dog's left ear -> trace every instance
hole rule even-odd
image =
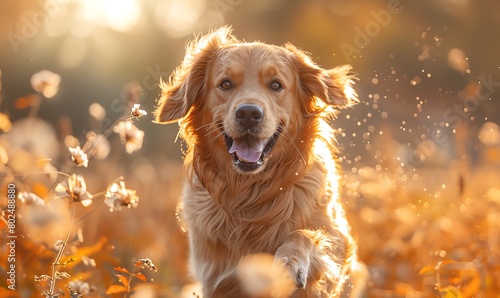
[[[357,95],[352,86],[354,83],[354,77],[351,72],[352,68],[349,64],[336,67],[332,69],[325,70],[314,63],[310,57],[303,51],[290,44],[286,44],[285,48],[289,50],[292,54],[292,58],[297,68],[299,82],[301,89],[299,92],[303,92],[304,95],[311,100],[306,104],[304,112],[311,115],[323,110],[328,106],[338,109],[345,108],[353,105],[358,102]],[[313,99],[319,99],[319,102]]]
[[[191,108],[199,104],[201,93],[206,83],[207,69],[210,62],[216,54],[218,49],[225,45],[237,43],[237,39],[231,34],[232,30],[230,26],[224,26],[216,30],[189,43],[187,47],[185,56],[180,66],[177,67],[167,82],[161,82],[160,86],[162,90],[162,94],[158,101],[158,106],[154,113],[156,123],[169,123],[177,121],[186,116],[190,112]]]

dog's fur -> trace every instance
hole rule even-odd
[[[241,259],[245,256],[263,253],[274,255],[276,263],[284,265],[294,282],[293,297],[329,297],[346,291],[345,283],[358,267],[356,249],[339,196],[338,186],[339,182],[334,133],[328,122],[337,110],[351,105],[358,100],[352,88],[353,78],[350,74],[350,65],[326,70],[313,63],[307,54],[290,44],[280,47],[257,42],[247,43],[236,39],[231,33],[231,28],[223,27],[190,43],[183,62],[175,71],[168,82],[161,84],[162,94],[155,112],[156,122],[165,123],[179,121],[181,129],[180,134],[188,146],[185,162],[187,179],[182,200],[182,216],[188,228],[192,272],[202,285],[204,297],[247,297],[236,274]],[[262,117],[254,128],[243,127],[235,115],[237,108],[247,103],[262,108]],[[257,162],[245,152],[245,148],[262,154]]]

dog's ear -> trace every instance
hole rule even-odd
[[[301,91],[309,100],[304,108],[306,113],[310,115],[321,111],[330,106],[336,109],[346,108],[358,102],[357,95],[352,86],[354,82],[354,77],[351,71],[351,65],[343,65],[327,70],[323,69],[313,62],[311,58],[303,51],[290,44],[286,44],[285,48],[291,52],[293,61],[297,68],[300,87]],[[316,99],[320,99],[319,103]]]
[[[158,105],[154,113],[156,123],[170,123],[179,120],[187,115],[193,107],[197,106],[200,95],[205,87],[207,74],[207,68],[211,60],[216,54],[218,49],[225,45],[237,43],[237,39],[231,34],[232,30],[231,26],[224,26],[206,35],[196,39],[187,45],[185,57],[180,66],[178,66],[170,77],[168,82],[161,82],[160,85],[162,92],[161,96],[158,100]]]

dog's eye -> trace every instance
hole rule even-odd
[[[270,85],[270,89],[271,89],[275,91],[279,91],[284,88],[282,87],[281,83],[276,80],[275,80],[273,81],[272,81]]]
[[[233,85],[232,84],[229,80],[225,80],[221,82],[219,86],[222,90],[229,90],[231,89]]]

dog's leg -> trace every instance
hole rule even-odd
[[[342,287],[343,278],[347,268],[346,263],[348,259],[349,250],[347,241],[341,233],[329,232],[322,230],[313,230],[304,229],[295,231],[287,235],[284,243],[278,248],[275,254],[275,261],[284,265],[288,270],[298,289],[296,293],[300,296],[309,297],[312,293],[313,297],[328,297],[333,294],[338,294]],[[304,296],[299,294],[300,290],[304,292]]]

